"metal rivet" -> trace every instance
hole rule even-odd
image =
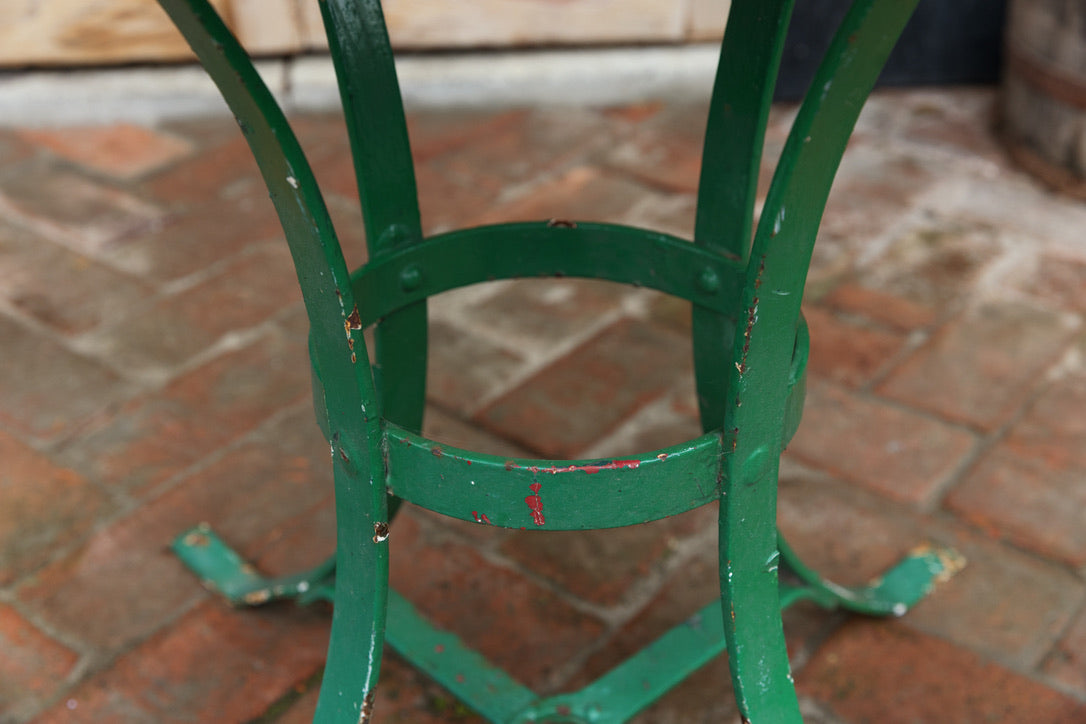
[[[412,239],[412,232],[407,226],[400,224],[392,224],[381,233],[378,239],[378,246],[384,248],[389,248],[401,246]]]
[[[416,290],[421,286],[422,280],[422,272],[418,265],[413,264],[404,268],[400,274],[400,283],[401,289],[405,292],[411,292]]]
[[[705,293],[710,294],[714,294],[720,290],[721,286],[721,281],[719,276],[715,270],[711,267],[705,267],[701,272],[697,281],[699,288]]]

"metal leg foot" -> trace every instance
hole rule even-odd
[[[952,549],[925,545],[916,548],[889,570],[866,586],[846,587],[825,579],[801,560],[783,537],[779,536],[778,544],[782,560],[789,570],[801,580],[804,585],[782,587],[782,608],[798,600],[812,600],[827,608],[843,608],[850,611],[875,616],[902,615],[929,593],[935,584],[946,581],[965,566],[965,558]]]
[[[221,594],[234,605],[253,606],[284,598],[296,599],[301,605],[317,600],[332,600],[334,589],[335,559],[334,555],[312,569],[295,574],[275,578],[262,576],[232,549],[206,524],[201,524],[177,536],[171,547],[188,568],[199,576],[204,586]]]

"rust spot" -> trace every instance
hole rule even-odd
[[[207,547],[211,541],[205,532],[197,530],[186,534],[183,540],[183,544],[189,547]]]
[[[658,460],[664,461],[668,458],[668,454],[666,453],[661,453],[656,456]]]
[[[443,457],[444,453],[443,449],[439,446],[434,445],[431,449],[431,454],[436,457]]]
[[[350,315],[345,320],[348,330],[358,330],[362,328],[362,325],[359,312],[357,306],[355,306]]]
[[[390,529],[387,522],[374,522],[374,532],[373,541],[376,543],[380,543],[386,541],[389,537]]]
[[[472,515],[475,522],[480,524],[491,525],[491,522],[486,514],[481,514],[476,511],[472,511]]]
[[[526,503],[530,509],[533,521],[537,526],[542,526],[546,523],[543,513],[543,502],[539,493],[541,489],[541,484],[537,483],[533,483],[529,486],[533,493],[525,498]]]
[[[348,455],[344,449],[340,447],[339,452],[340,456],[343,461],[349,463],[350,459]]]
[[[360,713],[359,724],[366,724],[369,722],[373,712],[374,704],[375,691],[371,690],[366,696],[363,702]]]
[[[439,654],[445,652],[445,648],[443,644],[438,644],[434,646],[434,652]]]
[[[605,470],[630,469],[635,469],[639,467],[641,462],[638,458],[628,460],[613,460],[596,464],[572,465],[560,467],[554,466],[543,468],[536,466],[529,468],[534,473],[543,473],[555,475],[560,473],[581,472],[588,474],[596,474]],[[509,468],[509,463],[507,463],[507,471]]]
[[[572,710],[570,706],[566,705],[557,705],[556,708],[556,713],[561,716],[569,716],[572,714]]]
[[[246,604],[251,605],[260,605],[270,600],[272,594],[270,590],[266,589],[259,589],[261,590],[252,591],[244,595],[243,599]]]
[[[516,467],[518,467],[512,460],[507,460],[504,467],[507,472],[512,471]]]
[[[548,228],[567,228],[572,229],[576,228],[576,223],[572,221],[563,219],[550,219],[547,223]]]
[[[752,301],[752,305],[747,311],[747,319],[744,334],[744,343],[741,362],[737,363],[737,369],[741,375],[745,373],[746,369],[746,361],[750,350],[753,327],[757,319],[757,314],[759,297],[755,296]]]

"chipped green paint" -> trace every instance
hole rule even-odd
[[[316,416],[330,444],[337,509],[336,558],[308,572],[277,579],[262,578],[205,526],[185,532],[174,544],[178,553],[205,581],[235,603],[256,604],[283,597],[335,600],[331,639],[316,721],[352,724],[369,719],[385,640],[492,722],[624,722],[726,648],[740,714],[755,724],[784,724],[801,721],[781,628],[780,610],[802,598],[871,615],[899,615],[961,564],[950,552],[922,548],[865,588],[838,587],[804,565],[778,534],[775,522],[779,455],[801,419],[809,340],[799,309],[815,237],[833,177],[857,115],[916,0],[857,0],[843,21],[796,118],[755,229],[754,203],[766,123],[793,0],[733,0],[710,108],[693,241],[620,225],[558,220],[485,226],[424,237],[403,110],[381,7],[377,0],[320,1],[344,104],[369,248],[369,263],[350,274],[313,176],[287,121],[245,54],[206,0],[159,0],[185,36],[232,108],[261,169],[290,245],[309,318]],[[421,436],[427,345],[426,299],[440,292],[494,278],[581,276],[648,287],[692,301],[696,378],[704,435],[681,445],[623,459],[585,460],[509,460],[443,446]],[[437,630],[388,586],[388,548],[396,542],[392,518],[402,500],[479,524],[535,529],[576,530],[636,524],[719,500],[721,598],[580,692],[539,698],[450,634]],[[803,585],[780,586],[780,565],[791,568]],[[376,323],[376,351],[371,358],[361,331]]]

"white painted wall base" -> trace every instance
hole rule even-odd
[[[396,62],[405,104],[408,108],[561,105],[617,105],[651,99],[708,98],[715,71],[718,45],[698,45],[658,47],[405,55]],[[167,119],[227,113],[227,108],[201,67],[192,65],[93,70],[14,72],[0,74],[0,126],[45,126],[105,123],[121,120],[150,124]],[[329,110],[339,106],[333,69],[328,56],[311,56],[279,61],[262,61],[256,65],[283,106],[292,110]]]

